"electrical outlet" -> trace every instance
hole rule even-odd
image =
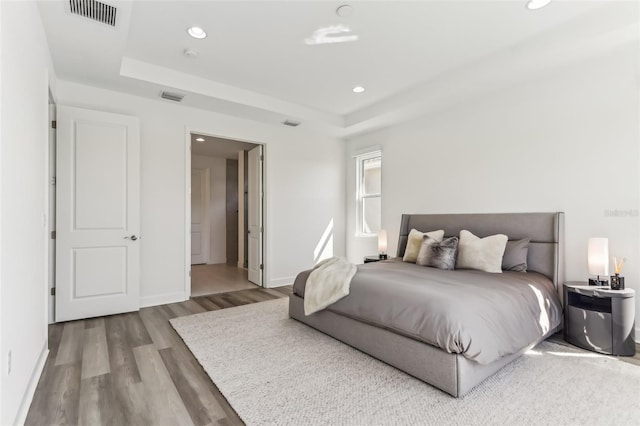
[[[8,353],[7,360],[7,375],[9,375],[11,374],[12,366],[12,353],[11,349]]]

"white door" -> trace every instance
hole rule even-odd
[[[209,169],[192,169],[191,176],[191,264],[203,264],[207,262],[209,257],[209,215],[208,211],[209,199]]]
[[[139,208],[140,198],[140,151],[138,118],[134,117],[62,106],[58,106],[57,118],[56,293],[56,322],[139,310],[140,228]]]
[[[262,259],[263,255],[263,226],[262,222],[263,200],[262,146],[258,146],[248,152],[248,279],[255,284],[263,286],[263,277],[262,273],[263,265]]]
[[[49,286],[48,293],[49,307],[48,324],[55,323],[55,297],[51,291],[55,286],[55,263],[56,259],[55,252],[56,242],[53,236],[55,229],[56,205],[56,188],[55,184],[56,174],[56,131],[53,123],[56,119],[55,109],[55,104],[49,104],[49,117],[50,121],[49,132],[49,190],[48,194],[49,198],[49,228],[50,236],[48,250],[49,250],[48,265],[48,278]]]

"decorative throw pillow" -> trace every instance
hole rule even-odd
[[[507,242],[502,261],[502,270],[508,271],[525,272],[527,271],[527,264],[528,248],[530,240],[529,238],[525,238],[525,239],[509,241]]]
[[[418,265],[434,267],[440,269],[451,270],[455,269],[456,257],[458,242],[458,237],[449,237],[439,242],[425,234],[416,262]]]
[[[444,234],[444,230],[440,230],[423,233],[413,228],[409,233],[404,255],[402,261],[415,263],[421,247],[424,235],[427,235],[437,241],[442,241]]]
[[[473,269],[494,273],[502,273],[502,260],[508,238],[505,234],[498,234],[482,238],[478,237],[466,230],[461,230],[458,248],[458,254],[456,262],[456,268]]]

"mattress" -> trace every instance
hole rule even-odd
[[[503,357],[517,352],[540,339],[559,326],[562,320],[562,307],[552,281],[544,275],[533,272],[506,272],[495,274],[472,270],[447,271],[403,262],[399,258],[357,266],[358,270],[351,283],[350,294],[326,309],[330,311],[440,348],[446,352],[460,354],[466,358],[481,364],[488,364]],[[303,297],[307,277],[310,271],[306,271],[297,276],[293,289],[294,294]]]

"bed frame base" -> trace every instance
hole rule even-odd
[[[289,316],[398,369],[403,371],[455,397],[462,396],[488,377],[520,356],[531,347],[528,347],[514,354],[502,358],[490,364],[480,364],[470,361],[461,355],[448,353],[428,344],[400,335],[391,331],[361,322],[325,309],[308,316],[304,316],[304,299],[292,293],[289,300]]]

